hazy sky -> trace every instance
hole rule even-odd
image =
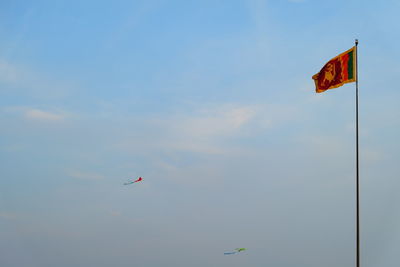
[[[0,0],[0,266],[5,267],[126,267],[226,267],[230,266],[319,267],[354,267],[355,229],[355,182],[354,83],[317,95],[311,77],[330,59],[353,46],[355,37],[359,40],[361,220],[362,267],[398,267],[400,245],[399,180],[400,92],[397,80],[400,76],[399,23],[400,2],[396,0],[375,1],[270,0],[238,1],[232,0],[52,1]],[[248,251],[227,257],[222,252],[245,246]],[[121,185],[128,180],[142,175],[145,181],[129,186]]]

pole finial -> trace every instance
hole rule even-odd
[[[358,46],[358,39],[355,39],[355,45]]]

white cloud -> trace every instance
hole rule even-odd
[[[183,151],[203,154],[218,155],[230,153],[240,153],[244,148],[239,140],[244,138],[247,139],[258,135],[263,134],[273,128],[279,127],[297,119],[300,113],[296,107],[280,105],[248,105],[226,104],[218,104],[220,105],[197,109],[189,113],[183,114],[182,113],[170,115],[154,119],[148,118],[144,121],[139,121],[135,124],[141,124],[141,135],[135,131],[119,139],[117,143],[113,145],[114,149],[129,151],[140,151],[142,156],[145,154],[149,155],[157,151],[157,155],[162,151],[170,155],[176,152]]]
[[[37,109],[29,109],[25,111],[24,116],[28,119],[36,120],[49,121],[58,121],[63,119],[65,117],[61,115],[56,113],[53,113]]]
[[[200,115],[184,118],[180,122],[176,121],[176,125],[180,128],[190,137],[205,138],[226,136],[236,133],[242,127],[253,119],[256,114],[256,108],[248,106],[242,107],[224,107],[216,109],[203,110]]]
[[[60,121],[66,118],[67,117],[66,112],[60,110],[54,109],[51,111],[35,108],[24,106],[8,106],[1,109],[0,108],[0,112],[8,113],[8,115],[12,115],[14,114],[29,120],[36,121]]]
[[[58,78],[53,77],[46,71],[41,71],[34,67],[8,61],[0,58],[0,84],[6,85],[0,87],[0,90],[12,90],[16,94],[23,94],[24,97],[29,96],[42,99],[55,99],[63,98],[71,93],[76,89],[77,85],[70,81],[62,81]]]
[[[185,115],[173,116],[164,120],[163,125],[158,125],[158,127],[165,127],[167,134],[161,144],[170,150],[185,151],[189,151],[197,153],[214,154],[223,154],[227,152],[223,144],[223,138],[239,137],[245,133],[245,129],[255,122],[260,107],[254,106],[245,106],[223,105],[213,108],[202,109],[190,115]],[[264,120],[262,123],[265,124]]]
[[[17,78],[18,76],[17,72],[16,67],[5,61],[1,60],[0,63],[0,82],[13,83],[17,81]]]

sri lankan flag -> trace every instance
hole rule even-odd
[[[336,88],[346,83],[355,82],[356,80],[356,45],[354,47],[339,55],[333,58],[324,65],[320,72],[312,76],[316,86],[316,92],[319,93],[326,91],[326,90]]]

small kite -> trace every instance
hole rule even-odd
[[[127,185],[142,181],[143,180],[142,177],[139,177],[137,180],[133,181],[130,181],[123,184],[126,185]]]
[[[227,252],[224,253],[224,255],[231,255],[239,253],[246,250],[246,248],[236,248],[235,251]]]

